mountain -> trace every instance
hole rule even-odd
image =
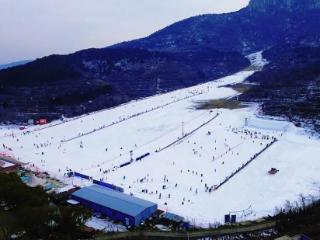
[[[288,45],[287,44],[274,47],[264,52],[264,57],[270,62],[261,72],[257,72],[248,79],[249,82],[255,83],[251,89],[240,97],[241,101],[262,102],[262,109],[263,113],[268,115],[284,117],[298,125],[306,125],[310,128],[320,132],[320,47],[311,47],[300,45]]]
[[[32,61],[33,60],[21,60],[23,61],[11,62],[13,63],[4,64],[0,65],[0,70],[9,68],[18,66],[23,65]]]
[[[52,119],[56,119],[62,115],[73,116],[100,109],[115,106],[131,100],[204,82],[228,75],[247,67],[250,63],[244,56],[250,53],[265,50],[268,58],[279,68],[285,65],[285,61],[277,61],[271,54],[278,55],[277,50],[272,50],[280,46],[286,46],[278,57],[285,57],[296,48],[307,48],[312,52],[315,48],[320,47],[320,33],[318,26],[318,22],[320,18],[320,0],[251,0],[249,6],[236,12],[223,14],[210,14],[192,17],[169,26],[145,38],[118,44],[102,49],[88,49],[68,55],[54,55],[40,59],[24,65],[0,71],[0,121],[22,122],[31,117],[43,116]],[[258,79],[263,77],[256,74],[252,81],[260,82],[262,88],[265,82]],[[262,101],[259,97],[255,97],[254,101]],[[266,71],[273,70],[266,67]]]
[[[147,50],[123,48],[112,49],[106,48],[104,49],[90,49],[64,56],[55,55],[43,58],[21,66],[0,71],[0,117],[1,121],[24,122],[31,118],[45,117],[51,120],[59,118],[63,115],[69,117],[101,109],[115,106],[131,100],[197,84],[203,82],[221,77],[238,71],[248,66],[250,62],[238,53],[222,53],[216,50],[179,53],[152,52]]]
[[[292,11],[290,12],[299,11],[312,10],[316,9],[320,9],[320,4],[319,0],[267,0],[251,0],[250,5],[251,9],[265,12],[271,10],[272,12],[275,8],[280,9],[284,11]]]
[[[187,51],[201,48],[214,49],[222,51],[236,51],[245,54],[266,49],[282,43],[300,42],[309,45],[320,45],[320,34],[318,24],[320,17],[320,0],[252,0],[248,7],[236,12],[224,14],[210,14],[193,17],[179,22],[165,28],[145,38],[119,44],[115,46],[165,51]]]

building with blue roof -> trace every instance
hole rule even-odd
[[[86,207],[91,209],[96,212],[104,215],[109,217],[114,220],[123,222],[126,226],[138,226],[144,220],[150,217],[157,209],[157,204],[120,192],[101,186],[97,185],[93,185],[88,187],[85,187],[77,191],[72,194],[72,199],[76,200]]]

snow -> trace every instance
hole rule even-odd
[[[68,203],[72,205],[78,205],[79,203],[79,202],[72,199],[67,200]]]
[[[317,157],[320,153],[320,141],[310,137],[307,133],[287,122],[278,123],[267,119],[253,127],[246,126],[246,119],[254,119],[259,106],[252,105],[246,108],[231,110],[226,109],[196,110],[193,106],[199,101],[226,98],[238,95],[234,90],[223,86],[242,82],[255,72],[248,70],[211,82],[131,102],[115,108],[96,112],[75,118],[56,121],[48,125],[31,127],[23,131],[13,127],[0,129],[0,139],[4,145],[0,144],[0,150],[4,154],[13,155],[20,160],[29,163],[28,167],[35,170],[47,171],[51,176],[59,179],[66,184],[85,186],[93,183],[75,177],[69,178],[64,174],[70,169],[124,188],[126,193],[131,193],[138,197],[157,203],[160,209],[183,216],[193,224],[204,227],[216,222],[223,222],[224,215],[234,211],[241,220],[255,219],[274,213],[275,207],[283,206],[286,200],[297,201],[299,194],[310,195],[318,195],[320,163]],[[279,139],[216,191],[214,187],[232,174],[270,144],[274,138]],[[256,67],[262,67],[265,62],[259,53],[250,57]],[[118,166],[147,153],[151,155],[122,168]],[[273,167],[279,169],[278,174],[272,176],[267,173]],[[284,123],[287,129],[276,127]],[[173,146],[158,151],[174,142]]]
[[[125,226],[119,224],[115,224],[105,219],[101,219],[96,217],[92,217],[92,218],[88,220],[85,224],[88,227],[90,227],[96,230],[98,230],[108,232],[126,232],[127,230]]]
[[[15,164],[8,162],[0,160],[0,168],[4,168],[3,169],[11,167],[15,165]]]
[[[263,67],[269,63],[266,59],[264,59],[262,54],[264,53],[261,51],[259,52],[248,55],[248,58],[251,62],[252,66],[254,66],[257,70],[261,70]]]
[[[156,223],[155,228],[161,231],[165,231],[166,232],[171,231],[171,229],[161,224],[157,224]]]
[[[75,188],[75,186],[71,185],[66,185],[66,186],[59,188],[58,188],[54,191],[57,193],[62,193],[67,192]]]
[[[292,123],[288,123],[287,121],[276,120],[258,117],[256,116],[255,116],[248,118],[246,121],[246,127],[260,129],[264,129],[276,131],[286,131]]]

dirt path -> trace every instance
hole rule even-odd
[[[260,231],[270,229],[275,227],[277,222],[272,221],[270,222],[266,222],[253,224],[246,226],[237,226],[229,227],[218,229],[210,230],[206,230],[194,232],[162,232],[158,231],[150,232],[149,231],[143,232],[130,232],[110,234],[106,234],[103,236],[96,237],[95,239],[99,240],[103,240],[130,239],[185,239],[196,239],[208,237],[213,237],[217,236],[230,235]]]

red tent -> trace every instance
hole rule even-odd
[[[43,118],[38,120],[37,119],[36,123],[42,125],[47,124],[48,123],[47,119]]]

